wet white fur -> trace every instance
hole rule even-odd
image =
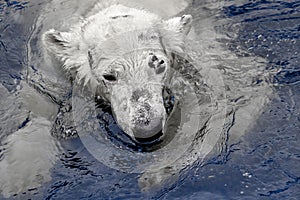
[[[143,10],[128,7],[118,4],[113,4],[109,3],[106,5],[100,4],[96,5],[95,9],[102,9],[98,13],[82,20],[82,21],[72,27],[69,32],[60,32],[52,29],[45,33],[42,38],[46,48],[60,60],[61,60],[66,71],[76,76],[77,80],[86,85],[93,87],[97,84],[93,78],[88,58],[88,51],[99,46],[104,42],[116,36],[124,33],[144,30],[152,28],[159,32],[160,36],[164,42],[165,46],[174,50],[180,51],[183,41],[183,36],[189,32],[191,25],[191,15],[186,15],[183,23],[180,17],[173,18],[168,20],[164,20],[159,16],[153,13]],[[128,41],[128,45],[135,46],[135,41]],[[116,46],[107,47],[115,50]],[[151,45],[150,43],[143,46]],[[121,17],[123,16],[130,16],[128,17]],[[97,69],[98,71],[104,69]],[[59,45],[56,41],[59,41]]]

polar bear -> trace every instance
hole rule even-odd
[[[192,17],[188,15],[165,20],[161,17],[172,16],[180,12],[176,8],[172,14],[161,16],[161,11],[169,12],[174,5],[179,6],[178,2],[172,0],[160,2],[158,0],[138,1],[146,7],[154,2],[160,9],[153,9],[149,12],[136,6],[108,3],[97,4],[94,9],[86,14],[87,5],[78,0],[64,2],[76,7],[74,12],[59,0],[51,2],[39,18],[36,29],[27,45],[36,47],[35,40],[39,41],[41,31],[43,34],[43,43],[51,58],[54,57],[61,61],[66,72],[84,88],[95,91],[110,101],[119,124],[133,139],[150,138],[160,129],[164,128],[166,113],[163,107],[161,91],[163,86],[167,84],[171,66],[174,60],[172,52],[188,52],[183,46],[188,46],[185,39],[191,28]],[[253,85],[253,78],[264,73],[266,61],[255,56],[239,56],[224,48],[222,41],[223,36],[215,31],[215,17],[194,18],[195,31],[197,31],[197,39],[189,41],[204,53],[192,55],[196,56],[199,61],[199,70],[206,84],[215,86],[211,89],[220,100],[214,105],[218,107],[205,127],[205,139],[202,133],[193,136],[193,141],[184,141],[190,147],[186,152],[177,146],[180,142],[174,138],[169,146],[172,151],[163,151],[164,155],[161,159],[147,161],[145,170],[141,171],[138,182],[141,189],[145,191],[174,183],[182,173],[194,163],[201,163],[216,146],[217,152],[228,139],[233,145],[232,138],[238,138],[243,135],[259,114],[264,105],[268,102],[267,97],[271,92],[269,85],[263,82],[259,84]],[[51,180],[51,168],[58,159],[61,149],[59,142],[50,136],[52,123],[57,114],[59,108],[50,100],[41,96],[30,87],[21,87],[18,96],[19,100],[28,104],[20,114],[20,119],[25,119],[25,126],[7,138],[4,142],[4,149],[0,149],[0,170],[3,175],[0,181],[0,191],[6,197],[40,186],[45,182]],[[32,73],[30,79],[39,84],[46,90],[43,84],[49,74],[41,80]],[[220,82],[219,69],[224,69],[223,75],[227,91],[223,96],[223,86]],[[31,59],[36,56],[36,61],[41,59],[40,48],[36,52],[28,48]],[[57,30],[63,30],[66,24],[74,24],[68,32],[61,32],[50,29],[58,24]],[[187,104],[194,112],[190,113],[193,120],[197,120],[196,115],[202,117],[193,107]],[[222,124],[226,110],[228,122],[224,128],[215,124]],[[41,68],[50,66],[42,62],[30,62]],[[224,133],[224,137],[220,138],[220,146],[216,145],[219,138],[219,132]],[[61,89],[57,83],[50,88]],[[134,156],[147,155],[138,151]],[[98,0],[91,1],[86,4],[92,5]],[[126,3],[135,0],[119,0]],[[15,102],[12,100],[4,99],[5,102]],[[231,129],[228,137],[226,128]],[[51,91],[46,91],[47,95],[51,96]],[[229,101],[223,100],[224,96],[228,97]],[[178,156],[176,161],[171,154]],[[245,74],[245,68],[251,72]],[[226,106],[222,106],[222,101],[226,102]],[[80,15],[86,16],[82,21]],[[149,119],[157,119],[148,123]],[[136,127],[133,122],[138,122]],[[67,18],[66,23],[62,20]],[[47,80],[45,86],[49,84]]]
[[[52,29],[43,34],[42,40],[47,50],[62,62],[64,70],[78,83],[90,91],[102,96],[111,103],[112,110],[116,119],[120,127],[135,141],[144,141],[148,139],[153,138],[158,134],[163,136],[164,126],[167,116],[162,94],[164,86],[169,79],[170,73],[170,68],[173,63],[173,52],[183,52],[185,38],[191,29],[192,15],[184,15],[166,20],[155,14],[148,11],[129,7],[120,4],[108,3],[105,5],[102,3],[95,6],[100,11],[95,14],[88,17],[72,27],[69,32],[62,32]]]

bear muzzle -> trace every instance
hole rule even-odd
[[[145,123],[137,122],[139,123],[134,123],[134,127],[132,129],[133,134],[136,140],[139,141],[145,141],[152,142],[150,141],[158,138],[154,137],[161,132],[163,128],[163,117],[156,117],[158,118],[153,118],[149,120],[145,121]]]
[[[162,102],[149,102],[146,100],[142,100],[144,101],[139,101],[135,103],[134,102],[134,106],[133,110],[134,110],[131,120],[132,124],[132,131],[134,138],[138,141],[145,140],[149,140],[162,131],[163,127],[163,123],[165,110],[163,106]]]

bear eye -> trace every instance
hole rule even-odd
[[[104,74],[103,77],[105,80],[110,81],[112,82],[117,80],[116,76],[111,74]]]

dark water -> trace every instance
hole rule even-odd
[[[217,15],[218,20],[226,19],[230,22],[217,24],[215,28],[222,34],[236,34],[235,40],[222,41],[225,47],[238,54],[244,56],[251,54],[265,58],[268,62],[264,70],[273,72],[268,82],[274,89],[274,96],[247,133],[236,141],[225,143],[223,152],[218,155],[211,157],[203,166],[195,163],[183,172],[178,181],[174,184],[154,193],[141,193],[137,183],[138,174],[128,174],[111,169],[94,159],[85,148],[78,138],[62,141],[63,150],[51,171],[52,180],[39,187],[10,198],[24,199],[142,199],[274,199],[298,199],[300,195],[300,167],[300,143],[300,68],[299,64],[300,40],[300,1],[263,1],[226,1],[223,7],[215,9],[195,0],[187,10],[195,17]],[[7,1],[0,1],[0,80],[2,85],[13,94],[17,87],[19,82],[26,79],[27,57],[27,44],[40,8],[45,5],[45,1]],[[3,117],[0,129],[1,133],[1,139],[18,129],[27,121],[25,116],[7,131],[9,121]],[[6,97],[1,94],[0,101],[6,101]],[[260,83],[261,79],[257,77],[252,81]],[[6,108],[1,108],[2,116]],[[228,137],[233,132],[229,128]],[[5,171],[1,172],[0,179]],[[2,105],[14,105],[7,103]]]

